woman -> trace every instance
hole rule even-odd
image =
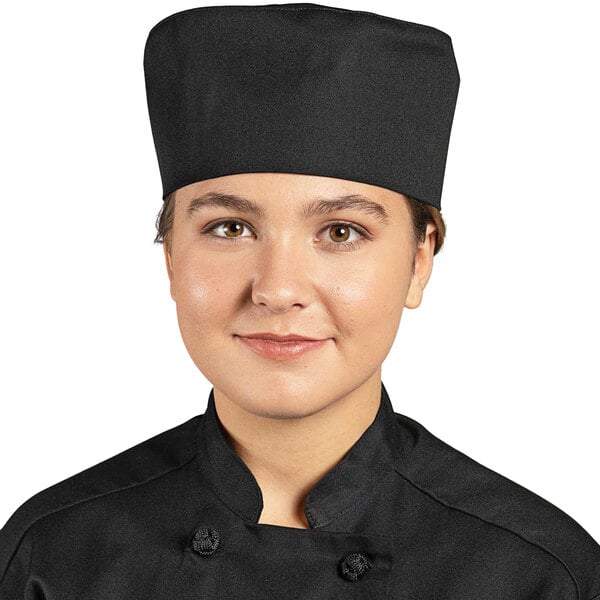
[[[148,35],[144,63],[150,116],[166,200],[158,224],[183,341],[194,362],[213,385],[206,413],[46,490],[24,504],[2,530],[0,598],[109,598],[113,597],[208,598],[566,598],[591,600],[600,594],[600,547],[576,522],[548,502],[451,448],[414,420],[394,412],[381,378],[381,365],[393,343],[404,307],[418,307],[445,232],[439,209],[448,142],[458,87],[458,74],[449,37],[437,29],[374,15],[313,5],[273,5],[262,7],[212,7],[179,12],[158,23]]]

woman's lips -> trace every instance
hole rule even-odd
[[[240,336],[236,336],[250,349],[254,352],[264,357],[276,360],[290,360],[322,347],[329,339],[310,341],[306,340],[278,341],[256,338],[252,338]]]

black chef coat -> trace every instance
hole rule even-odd
[[[438,439],[416,421],[395,412],[383,384],[377,417],[341,461],[315,485],[306,499],[305,510],[310,530],[258,523],[262,507],[261,491],[254,477],[229,444],[217,414],[211,390],[206,412],[36,494],[15,511],[0,533],[0,599],[95,600],[126,599],[167,600],[343,599],[466,600],[600,600],[600,547],[574,519],[540,497],[478,463]]]

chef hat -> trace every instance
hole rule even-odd
[[[230,174],[254,172],[283,172],[334,177],[375,185],[403,193],[439,208],[450,133],[459,85],[459,76],[450,36],[436,28],[366,12],[306,3],[253,6],[211,6],[182,10],[163,19],[149,31],[144,50],[144,69],[148,108],[165,198],[171,191],[197,181]]]

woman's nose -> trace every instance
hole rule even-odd
[[[257,254],[255,270],[252,285],[252,299],[255,304],[267,306],[271,311],[278,313],[284,312],[294,306],[307,306],[310,301],[310,259],[306,253],[289,239],[285,242],[280,239],[271,243],[265,243],[261,251]]]

